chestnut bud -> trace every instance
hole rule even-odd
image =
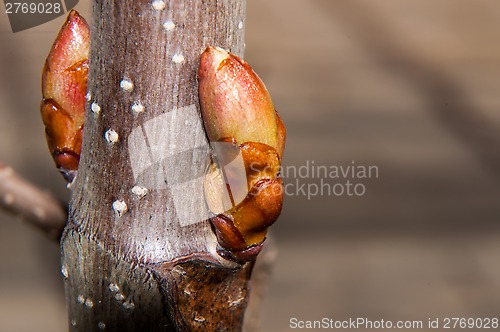
[[[42,74],[42,94],[41,111],[42,119],[46,128],[46,137],[49,148],[57,167],[68,182],[72,182],[76,175],[80,156],[84,119],[84,115],[86,100],[89,50],[90,46],[90,29],[86,22],[76,11],[72,10],[69,14],[56,39],[45,62]]]
[[[219,253],[223,256],[238,261],[245,261],[254,259],[261,249],[266,236],[268,227],[276,221],[281,211],[283,198],[282,180],[280,174],[281,159],[286,135],[284,126],[273,105],[270,95],[262,81],[247,63],[238,57],[220,48],[208,47],[201,56],[198,74],[199,84],[199,94],[203,120],[207,135],[214,148],[214,162],[205,179],[205,192],[207,203],[214,216],[210,219],[215,229],[220,247]],[[234,160],[239,156],[243,161],[244,172],[234,170]]]

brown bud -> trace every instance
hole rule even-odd
[[[220,255],[238,261],[252,260],[259,253],[266,236],[268,227],[274,223],[281,212],[283,196],[282,180],[279,173],[285,138],[285,128],[272,103],[271,98],[264,84],[248,64],[236,56],[220,48],[208,47],[201,56],[199,72],[199,94],[203,120],[208,137],[214,146],[214,164],[205,179],[205,194],[209,208],[215,215],[211,220],[221,248]],[[243,159],[243,170],[238,170],[237,158]],[[221,144],[213,144],[215,142],[224,143],[220,149]]]
[[[86,102],[85,97],[87,90],[88,60],[90,44],[90,29],[86,22],[76,11],[71,10],[54,43],[46,60],[42,75],[42,92],[41,115],[46,128],[46,136],[48,145],[57,166],[68,182],[73,180],[77,172],[81,146],[85,106]]]
[[[233,138],[240,144],[246,142],[258,142],[267,144],[276,149],[279,147],[278,128],[275,110],[269,93],[264,84],[248,64],[238,57],[220,48],[209,47],[202,53],[198,72],[199,82],[199,94],[205,127],[208,136],[211,141],[217,141],[224,138]]]

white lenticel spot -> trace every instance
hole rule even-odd
[[[127,211],[128,209],[127,205],[124,201],[118,200],[116,201],[114,201],[112,205],[113,209],[118,217],[120,217],[124,215]]]
[[[179,64],[185,61],[185,57],[181,54],[176,54],[172,57],[172,61],[175,63]]]
[[[71,324],[74,328],[77,324],[77,323],[75,319],[73,319],[71,320]]]
[[[132,193],[136,195],[138,198],[142,198],[146,196],[148,192],[148,189],[140,186],[134,186],[131,191],[132,191]]]
[[[118,301],[122,301],[126,298],[125,297],[122,293],[118,293],[115,295],[115,299]]]
[[[98,328],[102,330],[103,330],[107,327],[106,326],[104,322],[99,322],[98,324]]]
[[[144,106],[139,102],[135,102],[132,106],[131,108],[134,113],[138,114],[143,112],[144,110]]]
[[[69,276],[68,268],[66,264],[64,264],[61,268],[61,272],[65,279],[67,279]]]
[[[160,11],[164,9],[166,5],[167,4],[163,1],[160,0],[156,0],[152,2],[152,6],[155,10]]]
[[[86,307],[91,308],[95,305],[94,304],[92,300],[90,299],[86,299],[85,304]]]
[[[101,112],[101,107],[95,102],[94,101],[91,105],[91,109],[93,113],[98,114]]]
[[[241,29],[243,28],[243,21],[240,21],[238,25],[238,28]]]
[[[171,31],[175,29],[176,25],[172,21],[168,20],[170,21],[166,21],[163,25],[163,26],[167,31]]]
[[[132,301],[127,301],[123,303],[123,307],[126,309],[134,309],[135,305]]]
[[[132,91],[133,88],[134,90],[134,83],[124,78],[120,83],[120,88],[125,91]]]
[[[86,96],[86,100],[89,101],[92,99],[92,96],[90,92],[87,92]]]
[[[115,143],[118,141],[119,137],[119,136],[116,131],[110,129],[105,132],[105,138],[108,143]]]
[[[115,292],[119,291],[120,287],[119,289],[119,286],[113,283],[110,283],[109,286],[109,288],[111,292]]]
[[[85,303],[85,298],[83,294],[81,294],[77,297],[77,301],[80,305],[81,304]]]

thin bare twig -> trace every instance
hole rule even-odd
[[[12,168],[0,163],[0,208],[17,215],[21,216],[23,220],[43,231],[52,239],[59,241],[63,229],[67,219],[67,212],[64,204],[48,192],[41,189],[30,183],[15,172]]]

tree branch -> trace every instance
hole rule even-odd
[[[25,221],[41,230],[54,240],[58,242],[67,219],[67,212],[64,204],[48,192],[41,189],[30,183],[15,172],[12,168],[0,163],[0,208],[19,216]]]
[[[81,158],[70,207],[70,218],[62,239],[62,268],[72,331],[99,331],[104,325],[108,331],[240,331],[247,302],[252,263],[238,264],[225,260],[216,253],[217,240],[211,227],[203,192],[203,178],[209,159],[208,144],[199,112],[197,73],[200,55],[208,45],[215,45],[242,56],[244,41],[245,0],[198,1],[158,0],[113,1],[109,0],[94,0],[92,10],[88,90],[89,102],[86,113]]]

